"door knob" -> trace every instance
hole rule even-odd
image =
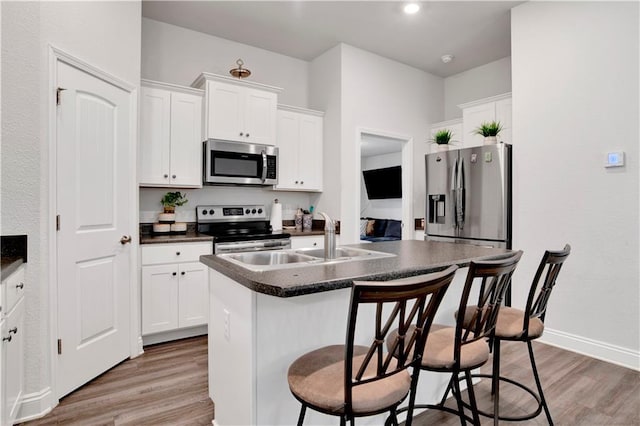
[[[120,243],[123,245],[131,242],[132,241],[131,236],[124,235],[120,240]]]

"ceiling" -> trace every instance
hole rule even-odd
[[[407,15],[401,10],[406,2],[400,1],[202,1],[145,1],[142,6],[142,16],[308,61],[313,59],[341,42],[369,51],[442,77],[447,77],[510,55],[510,9],[523,1],[420,1],[421,9],[416,15]],[[446,65],[440,58],[446,54],[454,55],[453,60]]]
[[[398,153],[402,151],[403,140],[391,138],[370,134],[363,133],[361,139],[361,157],[366,157],[375,156],[393,153]]]

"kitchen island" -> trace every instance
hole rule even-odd
[[[219,426],[234,425],[287,425],[296,423],[300,405],[288,390],[287,368],[300,355],[324,345],[344,343],[351,286],[354,280],[388,280],[413,276],[436,271],[454,264],[464,268],[473,260],[499,259],[509,254],[508,250],[430,241],[394,241],[347,246],[392,254],[385,257],[337,262],[289,265],[279,268],[260,271],[252,270],[215,255],[202,256],[200,261],[209,266],[210,319],[209,324],[209,394],[215,404],[215,424]],[[460,270],[452,284],[440,308],[437,322],[452,324],[466,270]],[[435,401],[440,396],[448,379],[445,374],[421,374],[418,401]],[[336,418],[308,410],[304,424],[336,424]],[[359,419],[358,424],[381,424],[383,416]],[[359,343],[368,342],[369,336],[358,336]],[[364,314],[373,316],[373,310]]]

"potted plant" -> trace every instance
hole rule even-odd
[[[433,139],[429,141],[436,144],[439,151],[444,151],[448,150],[453,134],[449,129],[443,129],[438,131],[433,135]]]
[[[483,136],[485,138],[484,141],[485,144],[497,144],[497,135],[502,131],[503,127],[499,121],[492,121],[490,122],[483,122],[475,129],[473,133]]]
[[[186,192],[184,195],[180,192],[176,191],[177,192],[167,192],[162,198],[161,202],[164,208],[164,213],[175,213],[175,206],[181,206],[187,203],[189,201],[186,197]]]

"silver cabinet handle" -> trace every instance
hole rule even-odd
[[[129,236],[125,235],[121,237],[120,242],[123,246],[124,245],[131,242],[132,240],[131,236]]]
[[[24,283],[20,282],[22,283],[16,285],[16,288],[19,289],[23,289],[24,287]]]
[[[9,334],[11,335],[12,334],[17,334],[18,330],[17,326],[13,327],[13,328],[9,330]]]
[[[11,342],[12,338],[12,335],[9,334],[8,337],[3,337],[2,339],[3,343],[4,341]]]

